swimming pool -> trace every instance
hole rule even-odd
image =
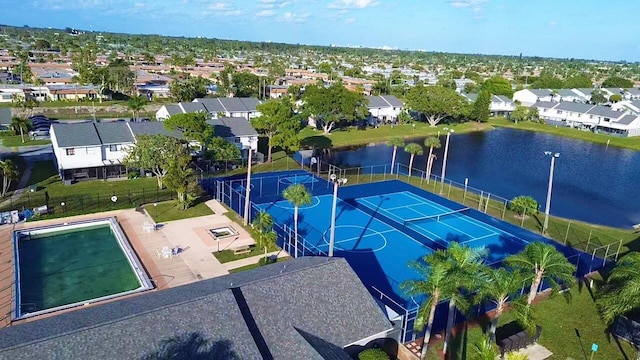
[[[20,319],[113,298],[152,289],[152,284],[115,218],[102,219],[14,231],[13,235],[15,254],[15,304],[14,319]]]

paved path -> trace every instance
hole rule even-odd
[[[259,260],[264,257],[264,254],[255,256],[225,263],[222,264],[227,271],[233,269],[258,263]],[[267,253],[267,256],[276,256],[279,258],[288,257],[289,255],[284,251],[277,251],[275,252]]]
[[[33,166],[33,161],[29,158],[25,158],[25,168],[21,178],[18,184],[16,189],[10,198],[0,203],[0,207],[4,207],[11,204],[16,202],[21,197],[23,192],[25,191],[27,186],[30,179]]]

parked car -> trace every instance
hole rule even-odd
[[[39,129],[30,131],[29,134],[32,137],[45,137],[50,135],[48,127],[47,129]]]

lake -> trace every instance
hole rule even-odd
[[[544,151],[561,153],[555,164],[551,214],[596,224],[628,228],[640,222],[640,192],[636,188],[640,173],[640,152],[601,145],[574,139],[533,132],[509,129],[497,129],[493,131],[451,135],[446,173],[446,178],[462,183],[468,178],[470,186],[509,199],[521,195],[530,195],[538,201],[541,211],[544,211],[550,166],[550,157],[544,155]],[[347,149],[335,149],[323,159],[342,168],[391,164],[392,148],[383,143]],[[441,135],[442,148],[435,150],[437,158],[433,167],[433,174],[440,176],[445,137]],[[415,158],[414,168],[424,171],[428,149],[424,149],[426,154]],[[408,165],[410,156],[399,148],[397,161]],[[424,138],[410,141],[423,145]]]

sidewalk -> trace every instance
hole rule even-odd
[[[258,263],[259,260],[265,256],[262,254],[251,257],[225,263],[222,264],[224,268],[228,271],[230,270]],[[278,258],[289,257],[289,254],[283,250],[267,253],[267,256],[272,256],[276,255]]]

